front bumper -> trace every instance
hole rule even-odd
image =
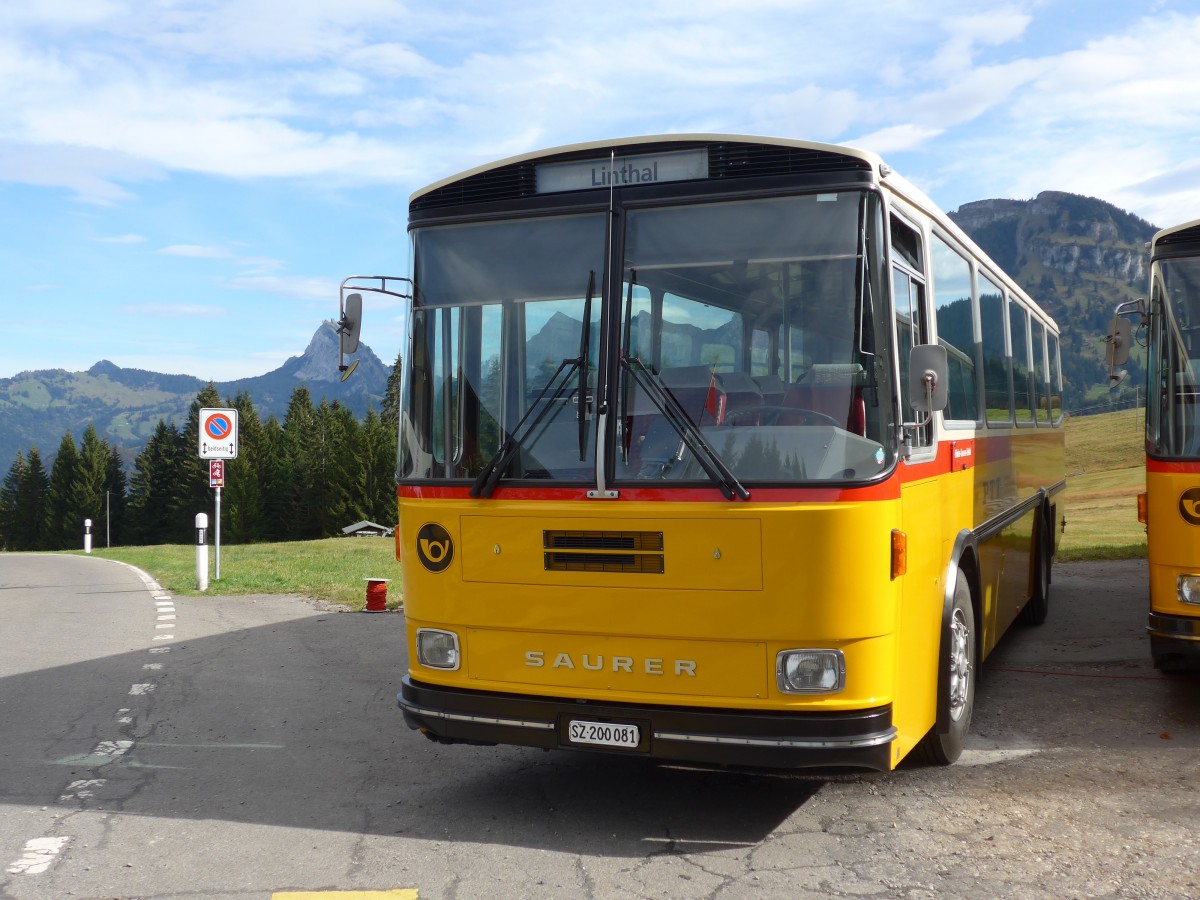
[[[1150,638],[1152,655],[1156,665],[1161,668],[1177,668],[1200,669],[1200,617],[1174,616],[1151,612],[1147,629]]]
[[[595,750],[698,763],[783,768],[816,767],[854,767],[885,771],[891,769],[891,743],[895,736],[890,705],[846,713],[771,713],[577,701],[455,689],[416,682],[406,675],[397,699],[407,724],[434,740],[446,743],[508,744],[553,749]],[[637,725],[640,736],[637,748],[615,749],[573,743],[568,736],[568,725],[571,720]]]

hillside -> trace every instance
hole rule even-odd
[[[136,457],[160,420],[183,427],[191,405],[206,382],[198,378],[123,368],[102,360],[83,372],[70,372],[60,369],[22,372],[10,379],[0,379],[0,472],[8,471],[17,453],[36,447],[48,465],[68,429],[78,442],[89,422],[93,422],[99,434],[120,450],[127,463]],[[342,383],[338,372],[338,337],[334,323],[323,322],[302,354],[288,359],[281,367],[262,376],[215,384],[222,398],[233,399],[240,391],[248,393],[261,417],[284,416],[293,389],[304,384],[316,402],[337,400],[362,417],[370,406],[380,410],[390,370],[364,343],[351,359],[361,360],[353,377]]]
[[[1069,412],[1088,412],[1133,399],[1135,386],[1145,384],[1144,359],[1138,350],[1126,368],[1130,375],[1115,394],[1107,386],[1108,371],[1103,362],[1103,338],[1117,303],[1145,296],[1148,283],[1148,243],[1157,227],[1102,200],[1047,190],[1031,200],[984,200],[966,204],[949,215],[962,229],[1056,319],[1062,332],[1062,361],[1064,373],[1064,406]]]

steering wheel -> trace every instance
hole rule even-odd
[[[806,426],[823,425],[841,427],[840,423],[833,417],[812,409],[785,406],[766,405],[746,408],[730,414],[725,418],[725,425],[736,425],[739,418],[758,418],[757,425],[776,425],[781,417],[795,418],[800,420],[792,423]]]

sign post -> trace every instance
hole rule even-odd
[[[224,460],[237,458],[238,452],[238,414],[236,409],[205,408],[199,411],[199,454],[201,459],[209,460],[209,486],[215,489],[214,544],[214,580],[220,581],[220,521],[221,491],[224,484]]]
[[[220,580],[220,554],[221,492],[224,485],[224,459],[210,459],[209,464],[209,486],[215,489],[214,548],[214,561],[215,565],[214,580]]]

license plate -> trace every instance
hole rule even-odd
[[[592,722],[572,720],[568,724],[568,738],[572,743],[636,749],[640,740],[640,731],[637,725]]]

